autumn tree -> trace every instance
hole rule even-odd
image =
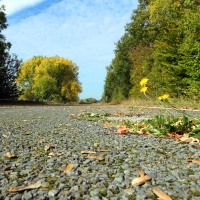
[[[6,23],[7,21],[3,6],[1,6],[0,9],[0,99],[3,99],[14,98],[18,95],[17,88],[15,80],[17,73],[18,70],[21,64],[21,62],[17,57],[15,54],[11,55],[10,56],[9,51],[11,47],[11,43],[7,42],[5,37],[2,33],[2,31],[6,29],[8,25]]]
[[[78,66],[70,60],[58,57],[49,57],[37,56],[23,63],[22,67],[20,69],[19,75],[16,80],[20,89],[22,94],[21,93],[20,99],[29,100],[33,100],[61,102],[78,101],[78,95],[81,91],[81,85],[78,80]]]

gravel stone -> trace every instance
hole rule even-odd
[[[48,196],[51,197],[55,197],[57,195],[58,191],[59,190],[51,190],[48,192]]]
[[[23,196],[22,197],[23,200],[29,200],[33,199],[33,196],[31,192],[24,192]]]
[[[131,134],[125,135],[120,135],[114,134],[117,128],[105,128],[103,122],[93,121],[78,117],[82,113],[86,112],[103,114],[108,113],[120,113],[131,114],[136,117],[138,113],[141,117],[151,118],[161,111],[156,109],[129,108],[125,106],[116,105],[118,106],[7,106],[0,106],[0,170],[0,189],[0,199],[4,200],[22,200],[35,199],[39,200],[56,199],[66,200],[76,199],[93,200],[97,199],[108,200],[130,199],[141,200],[150,200],[155,198],[152,188],[157,187],[167,193],[172,199],[185,200],[200,200],[200,178],[199,165],[187,161],[193,159],[199,161],[200,149],[195,147],[200,144],[194,145],[180,143],[173,139],[152,136]],[[132,186],[131,181],[135,178],[139,178],[139,168],[142,168],[146,174],[152,177],[152,180],[140,186]],[[26,190],[19,193],[12,193],[8,192],[9,188],[14,187],[27,186],[39,181],[43,184],[41,187],[30,190]],[[4,158],[7,152],[15,154],[17,158]],[[73,167],[69,173],[65,173],[64,170],[69,164],[73,164]],[[103,161],[86,158],[89,156],[104,157]],[[81,154],[82,150],[92,151],[96,151],[96,154]],[[200,113],[189,111],[197,117]],[[101,152],[100,150],[109,149],[109,152]],[[48,150],[44,150],[47,145],[51,146]],[[94,146],[95,142],[99,144],[97,147]]]

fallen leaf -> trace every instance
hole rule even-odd
[[[196,138],[191,137],[192,139],[193,140],[189,143],[191,144],[196,143],[200,143],[200,140]]]
[[[161,200],[171,200],[173,199],[161,190],[155,187],[154,186],[153,191]]]
[[[53,148],[55,148],[55,146],[51,145],[46,145],[44,148],[45,152]]]
[[[145,175],[145,176],[133,179],[132,182],[132,186],[138,186],[143,184],[152,179],[151,178],[151,177],[147,175]]]
[[[96,152],[94,151],[81,151],[81,154],[96,154]]]
[[[200,141],[196,138],[190,137],[188,138],[184,137],[179,139],[180,141],[180,143],[187,143],[191,144],[199,142]]]
[[[181,143],[191,143],[193,141],[192,138],[189,138],[185,139],[180,139]]]
[[[51,152],[47,155],[50,156],[54,156],[57,155],[53,152]]]
[[[65,168],[64,173],[69,173],[74,167],[74,165],[72,164],[70,164]]]
[[[200,165],[200,160],[188,160],[188,162],[190,162]]]
[[[98,152],[109,152],[111,150],[105,149],[101,149],[103,150],[98,150]]]
[[[145,173],[143,169],[141,168],[140,167],[139,173],[140,177],[144,177],[145,175]]]
[[[7,191],[12,192],[17,192],[26,190],[35,189],[41,187],[41,182],[39,182],[26,186],[23,187],[23,186],[15,188],[11,188]]]
[[[8,158],[16,158],[18,157],[14,154],[10,154],[12,153],[8,152],[4,155]]]
[[[59,156],[64,155],[64,152],[60,152],[55,155]]]
[[[94,147],[97,147],[101,144],[98,143],[94,143]]]
[[[89,156],[86,158],[90,158],[95,159],[100,161],[104,160],[104,158],[95,156]]]
[[[118,128],[116,133],[119,134],[127,134],[128,132],[128,130],[126,126],[122,126],[118,127]]]

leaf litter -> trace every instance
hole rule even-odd
[[[162,200],[172,200],[172,198],[166,194],[166,193],[159,189],[155,187],[153,189],[154,194],[155,194]]]
[[[39,188],[40,186],[41,188],[41,182],[36,182],[38,183],[34,183],[27,186],[22,186],[14,188],[11,188],[7,191],[12,192],[18,192],[26,190],[35,189]]]
[[[145,183],[150,180],[151,180],[151,177],[147,175],[145,175],[145,173],[141,167],[139,170],[139,173],[140,177],[133,179],[131,183],[133,187],[134,186],[139,186]]]
[[[65,168],[64,173],[66,173],[67,174],[71,172],[74,167],[74,164],[70,164]]]

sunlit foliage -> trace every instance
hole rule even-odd
[[[178,97],[198,99],[200,98],[200,40],[200,1],[194,0],[139,0],[139,4],[137,9],[133,11],[130,23],[126,25],[125,33],[116,45],[115,56],[111,64],[107,69],[107,75],[105,81],[103,99],[108,101],[112,101],[121,96],[125,98],[131,97],[138,98],[142,98],[140,91],[140,86],[138,83],[143,77],[147,77],[150,81],[150,83],[148,91],[156,97],[160,94],[168,93],[175,98],[180,98]]]
[[[38,56],[24,62],[20,70],[18,78],[16,79],[22,93],[19,99],[28,100],[38,100],[42,101],[44,100],[48,101],[61,102],[78,101],[78,95],[81,91],[81,85],[78,80],[78,66],[70,60],[58,57],[57,56],[53,57],[48,57]]]

